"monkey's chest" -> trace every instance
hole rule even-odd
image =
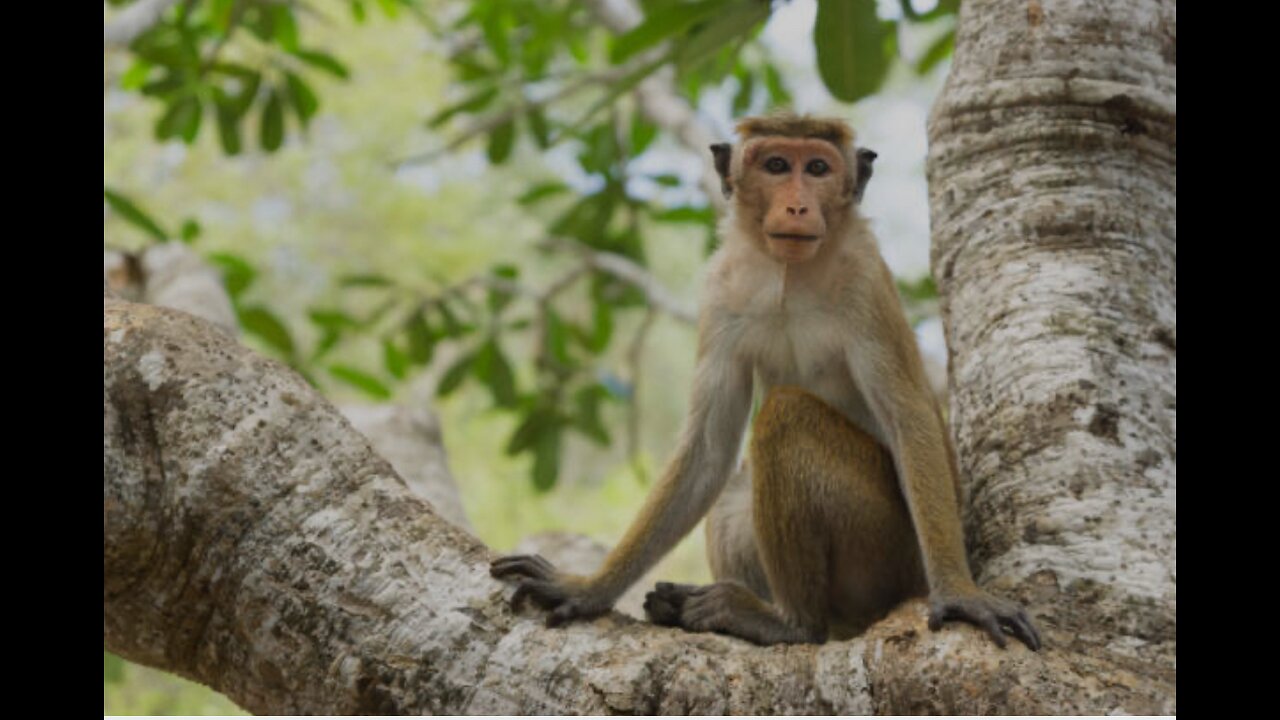
[[[793,384],[817,392],[820,386],[832,383],[843,384],[849,377],[842,339],[845,335],[836,316],[811,307],[789,308],[757,313],[748,322],[742,341],[743,348],[767,384]]]
[[[817,396],[849,418],[852,422],[883,442],[885,438],[864,396],[860,391],[851,373],[847,355],[852,337],[841,316],[811,306],[789,312],[759,312],[745,322],[740,347],[752,363],[765,393],[772,387],[786,385],[801,387]]]

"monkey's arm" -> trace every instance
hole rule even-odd
[[[902,311],[887,268],[880,267],[877,292],[870,293],[865,302],[876,305],[867,315],[877,320],[863,324],[849,348],[847,358],[853,378],[867,400],[890,445],[900,484],[917,535],[930,593],[930,627],[936,631],[948,619],[966,620],[985,628],[1001,648],[1006,645],[1002,625],[1035,651],[1041,644],[1038,632],[1020,605],[984,593],[974,582],[967,560],[960,517],[958,480],[946,428],[928,385],[916,341]]]
[[[699,340],[699,354],[688,414],[675,452],[633,523],[596,574],[585,578],[561,573],[537,556],[507,556],[492,563],[491,575],[519,579],[513,606],[527,596],[552,613],[546,622],[553,626],[577,617],[589,617],[606,612],[616,600],[697,524],[720,493],[728,479],[741,444],[752,395],[752,367],[734,354],[733,343],[724,337],[724,327],[709,315],[704,315]]]

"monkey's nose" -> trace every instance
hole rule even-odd
[[[788,215],[798,216],[807,214],[807,207],[803,206],[788,206],[786,209]]]

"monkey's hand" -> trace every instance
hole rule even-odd
[[[512,609],[519,610],[527,597],[543,609],[551,611],[546,620],[547,627],[555,627],[573,619],[594,617],[604,614],[612,608],[615,599],[592,590],[587,578],[561,573],[548,561],[540,555],[510,555],[499,558],[491,564],[490,573],[493,578],[515,580],[517,585],[511,600]]]
[[[1022,607],[1016,603],[993,596],[975,586],[971,590],[959,592],[936,591],[931,594],[929,600],[930,609],[928,623],[931,630],[938,631],[946,620],[960,620],[971,623],[986,630],[1000,648],[1005,648],[1007,643],[1004,632],[1005,628],[1033,651],[1038,651],[1042,644],[1040,634]]]

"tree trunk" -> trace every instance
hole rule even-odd
[[[932,269],[939,285],[950,356],[951,420],[970,497],[966,519],[971,551],[987,585],[1021,596],[1052,629],[1050,646],[1078,650],[1101,647],[1139,672],[1176,683],[1176,10],[1174,2],[967,0],[963,2],[953,68],[930,120],[929,180],[933,231]]]
[[[230,335],[184,313],[104,298],[104,646],[114,653],[209,684],[251,711],[265,713],[1017,713],[1176,712],[1174,168],[1174,8],[1151,4],[967,2],[963,4],[955,68],[933,118],[930,165],[936,258],[952,353],[952,418],[971,497],[968,516],[972,549],[987,586],[1027,601],[1045,632],[1048,648],[1036,655],[1016,643],[1003,652],[967,624],[929,632],[922,601],[909,602],[853,641],[760,648],[732,638],[654,627],[616,614],[563,629],[545,629],[541,612],[509,610],[510,589],[487,576],[492,552],[415,495],[349,423],[295,373],[238,345]]]

